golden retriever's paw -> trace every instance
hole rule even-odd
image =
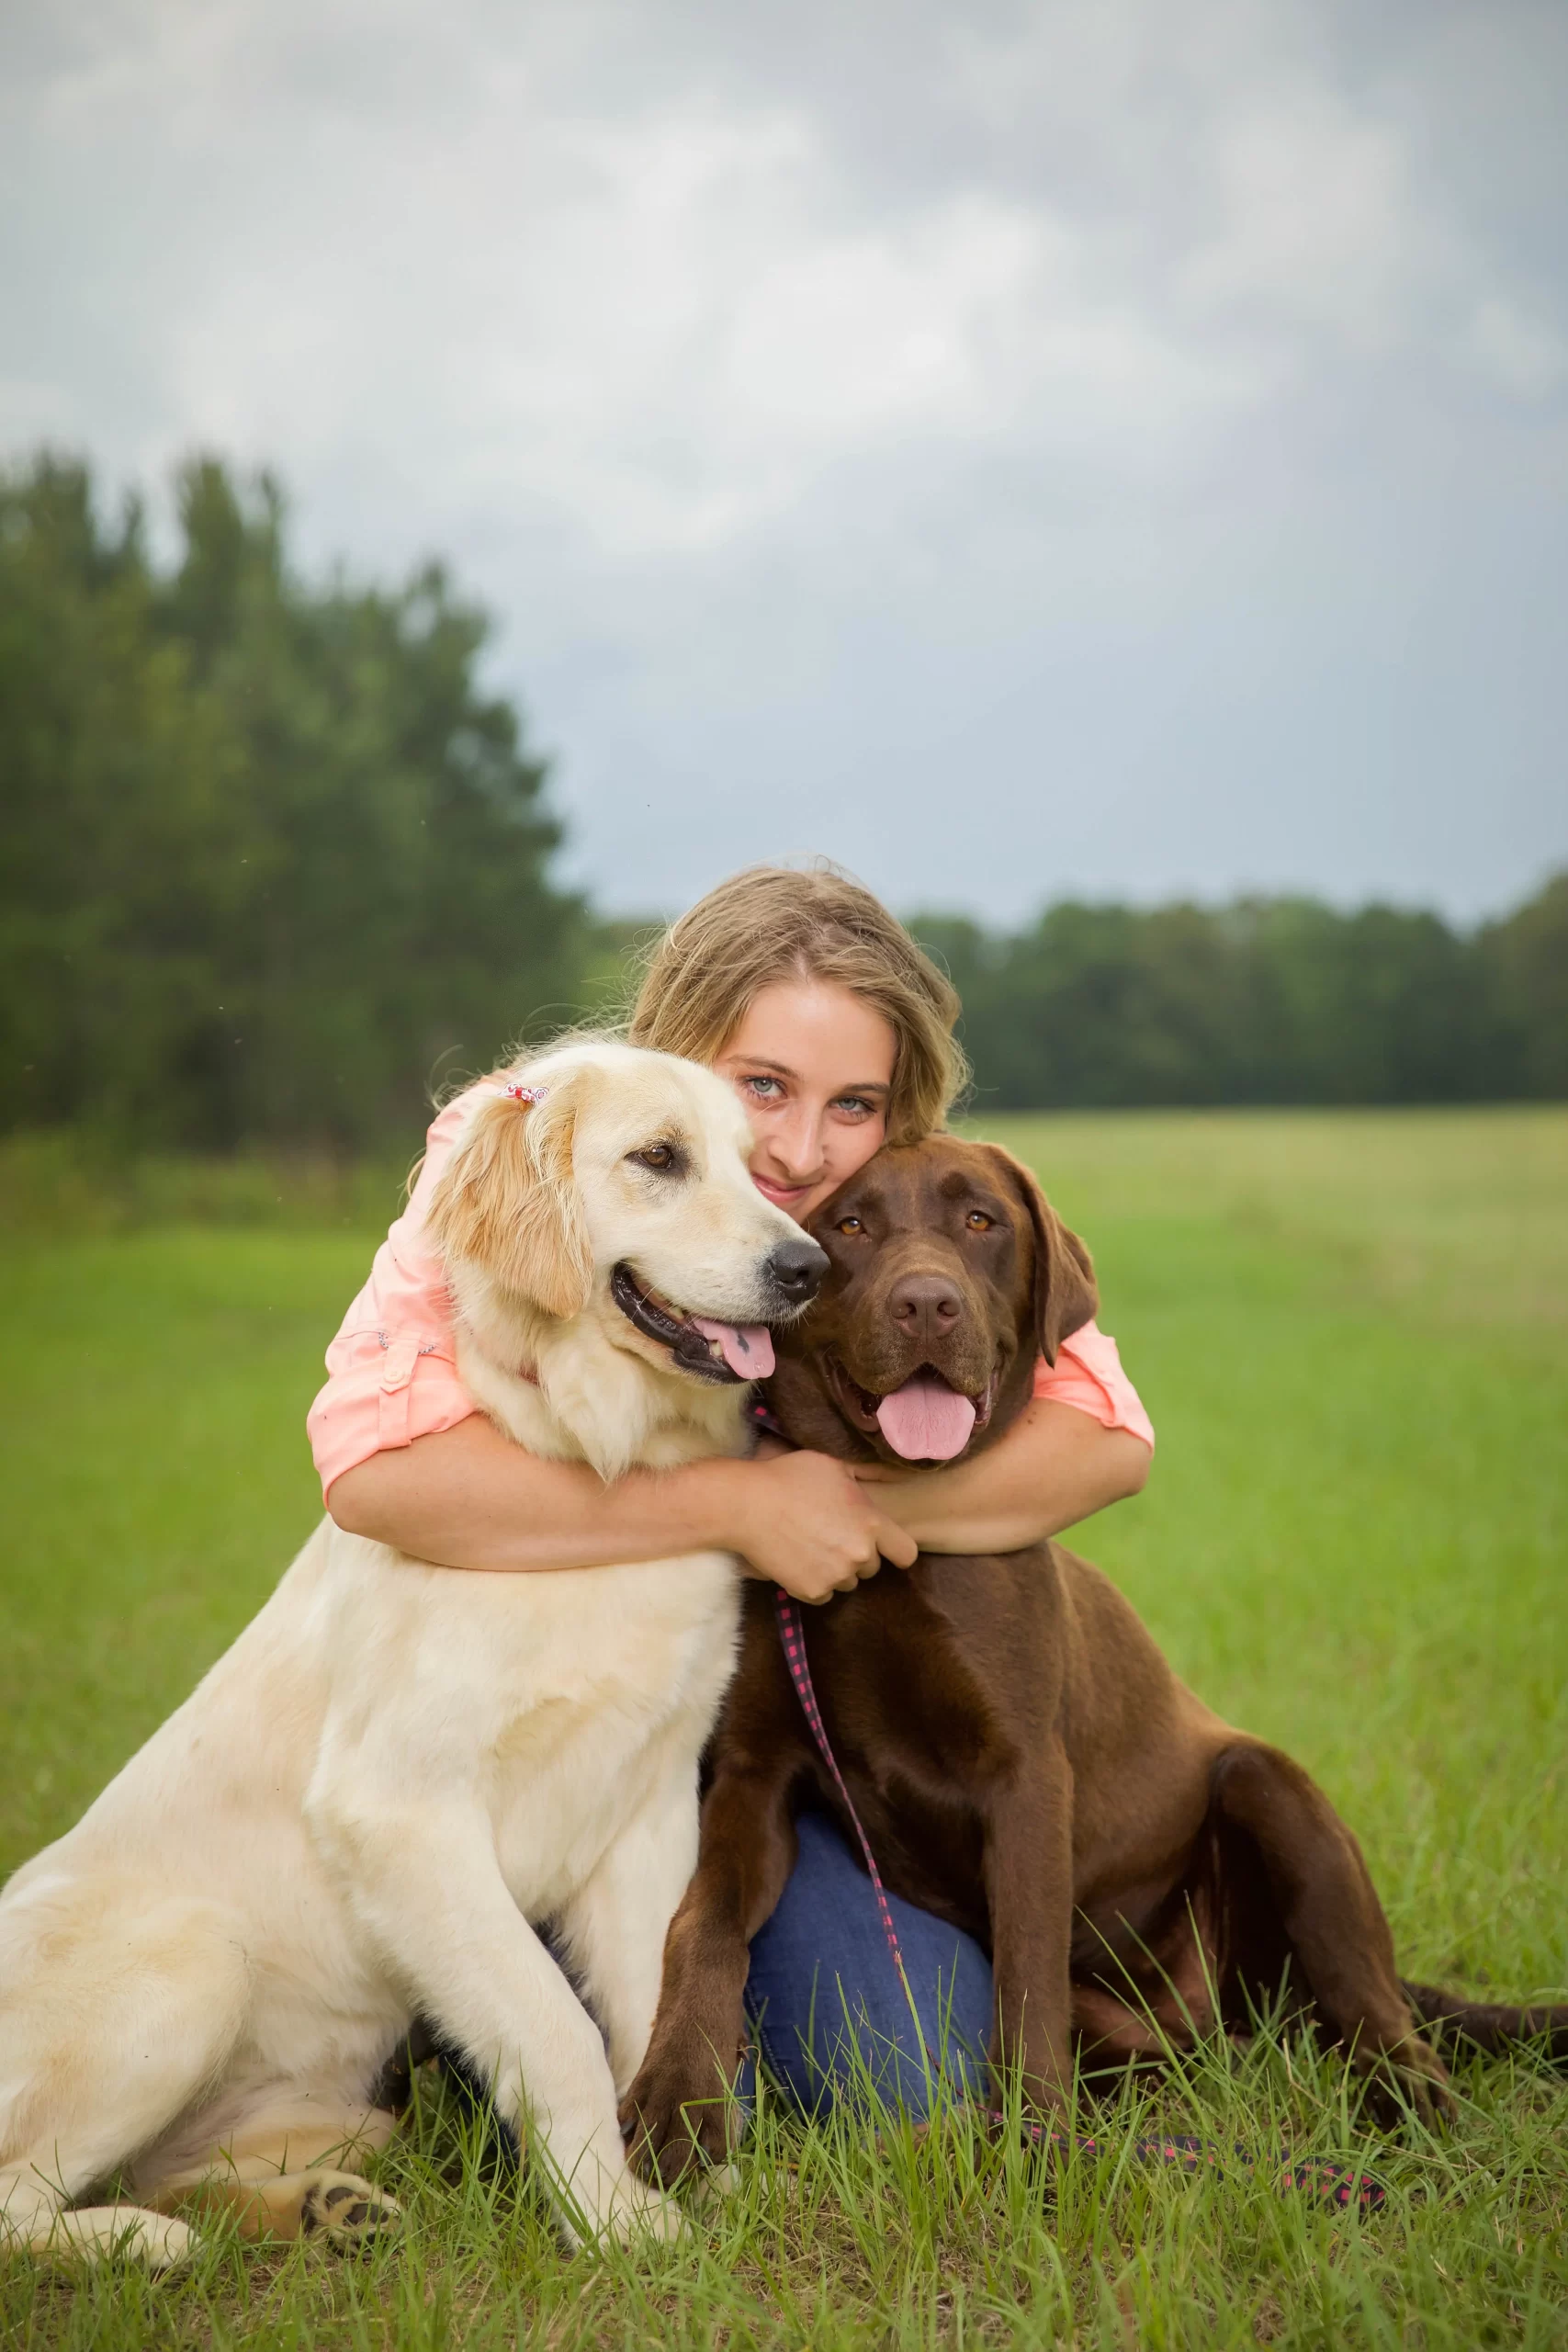
[[[649,2243],[674,2244],[689,2226],[678,2201],[629,2175],[617,2185],[604,2228],[605,2233],[628,2245]]]
[[[130,2251],[134,2259],[157,2275],[181,2268],[190,2260],[197,2245],[197,2235],[190,2226],[177,2218],[156,2216],[139,2225],[136,2242]]]
[[[403,2212],[394,2198],[356,2175],[334,2171],[322,2171],[312,2174],[302,2194],[299,2211],[300,2233],[319,2236],[337,2252],[356,2252],[400,2224]]]

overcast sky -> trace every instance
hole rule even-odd
[[[1063,891],[1140,898],[1285,888],[1436,902],[1464,917],[1510,903],[1568,855],[1568,6],[1523,0],[1075,0],[1075,4],[675,0],[10,0],[0,15],[0,453],[48,439],[91,452],[109,482],[154,480],[196,444],[277,468],[291,492],[301,558],[386,574],[437,551],[498,617],[495,677],[521,695],[571,830],[569,866],[610,909],[672,909],[748,858],[831,853],[893,899],[1016,920]]]

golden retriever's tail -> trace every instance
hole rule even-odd
[[[1517,2047],[1537,2046],[1551,2065],[1568,2072],[1568,2003],[1524,2007],[1473,2003],[1441,1988],[1402,1980],[1404,1991],[1421,2022],[1439,2043],[1457,2055],[1470,2048],[1497,2057]]]

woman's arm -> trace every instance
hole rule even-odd
[[[1079,1407],[1036,1397],[994,1445],[952,1468],[901,1472],[879,1464],[858,1467],[854,1476],[923,1549],[960,1555],[1010,1552],[1034,1544],[1142,1489],[1148,1474],[1152,1446],[1127,1428],[1107,1426]]]
[[[480,1415],[471,1414],[455,1426],[371,1454],[338,1475],[326,1492],[329,1514],[344,1529],[435,1564],[461,1569],[519,1572],[597,1566],[712,1548],[739,1552],[755,1575],[779,1582],[797,1599],[815,1603],[875,1572],[882,1557],[908,1567],[918,1546],[887,1512],[881,1496],[863,1490],[845,1465],[808,1451],[761,1460],[713,1460],[666,1472],[633,1471],[608,1486],[584,1464],[544,1460],[523,1452]]]

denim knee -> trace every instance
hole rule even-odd
[[[894,1962],[870,1882],[829,1816],[809,1812],[799,1818],[799,1857],[779,1905],[752,1943],[747,1998],[761,2053],[791,2104],[808,2116],[860,2089],[923,2119],[939,2079],[951,2094],[981,2092],[992,2008],[991,1964],[980,1945],[964,1932],[896,1897],[888,1897],[904,1961],[902,1976]]]

